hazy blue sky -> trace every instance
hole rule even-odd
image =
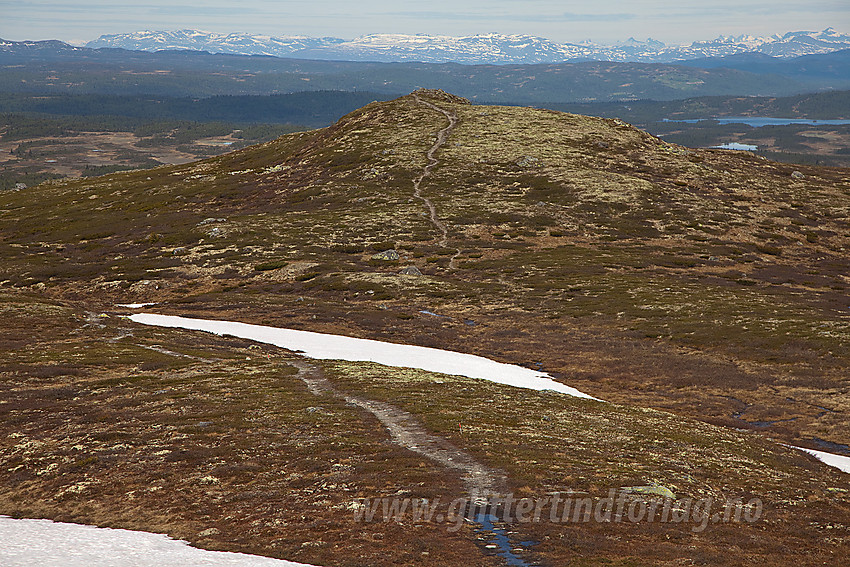
[[[191,28],[221,32],[240,31],[273,35],[306,35],[350,38],[370,33],[420,33],[458,35],[493,32],[532,34],[563,42],[576,42],[587,39],[602,43],[611,43],[633,36],[639,39],[650,37],[669,43],[680,43],[732,34],[751,33],[760,35],[797,30],[820,30],[831,26],[842,32],[850,33],[850,0],[635,0],[631,2],[556,0],[434,0],[420,1],[398,0],[315,0],[310,2],[287,0],[205,0],[201,1],[143,0],[124,2],[120,0],[0,0],[0,37],[13,40],[34,39],[59,39],[75,42],[90,40],[102,34],[134,31]]]

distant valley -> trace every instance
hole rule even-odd
[[[320,91],[266,96],[219,96],[203,98],[144,96],[58,94],[34,96],[24,93],[0,94],[0,191],[64,176],[91,176],[129,169],[148,168],[164,164],[178,164],[228,152],[291,132],[329,125],[347,113],[374,100],[387,100],[391,95],[366,92]],[[625,120],[671,142],[693,147],[708,147],[733,142],[757,146],[759,154],[780,161],[821,165],[850,166],[850,124],[797,124],[756,128],[740,123],[723,124],[710,120],[695,122],[676,121],[728,116],[781,116],[813,119],[844,118],[850,105],[850,91],[833,91],[824,93],[786,97],[704,97],[673,101],[641,101],[610,103],[538,105],[550,109]]]
[[[184,51],[143,52],[120,49],[77,48],[61,42],[0,42],[0,79],[8,92],[180,96],[207,97],[217,95],[261,95],[323,90],[366,91],[396,95],[429,85],[448,89],[474,101],[531,104],[633,100],[671,100],[710,95],[785,96],[826,89],[850,88],[850,50],[778,60],[768,57],[769,67],[763,68],[747,59],[748,70],[719,65],[675,64],[597,61],[503,65],[446,63],[327,61]]]

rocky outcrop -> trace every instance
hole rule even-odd
[[[374,260],[395,261],[399,260],[400,257],[397,251],[393,249],[383,251],[373,255],[371,258]]]
[[[441,89],[431,89],[421,88],[411,93],[417,96],[434,100],[450,103],[471,105],[471,103],[468,99],[448,93]]]

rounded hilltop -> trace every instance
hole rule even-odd
[[[838,565],[847,554],[847,477],[788,445],[848,451],[850,398],[847,378],[850,170],[776,163],[747,152],[687,148],[666,142],[621,121],[524,107],[478,105],[440,90],[423,89],[391,101],[371,103],[324,129],[295,133],[203,161],[45,184],[19,191],[0,191],[0,306],[7,357],[0,356],[7,426],[0,433],[10,465],[0,469],[0,512],[146,529],[218,549],[261,552],[319,565],[338,563],[343,544],[348,564],[486,567],[495,560],[468,521],[455,533],[437,526],[360,521],[358,502],[408,497],[448,502],[470,492],[459,469],[400,444],[354,398],[418,423],[438,451],[452,446],[475,459],[482,471],[525,498],[560,494],[604,502],[612,490],[646,507],[666,497],[680,510],[740,510],[736,503],[758,501],[763,522],[555,522],[547,509],[536,522],[510,524],[513,541],[540,542],[521,553],[531,564],[561,565],[574,560],[655,566],[699,562],[725,567]],[[526,367],[609,403],[371,362],[295,358],[290,350],[233,336],[138,327],[125,317],[134,304],[156,304],[151,311],[449,350]],[[346,393],[339,398],[302,377]]]
[[[436,89],[420,88],[410,94],[431,99],[454,104],[464,104],[468,105],[472,103],[467,99],[447,92],[441,89]]]

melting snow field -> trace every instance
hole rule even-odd
[[[202,550],[162,534],[62,523],[37,519],[15,519],[0,515],[0,565],[7,567],[110,567],[183,567],[187,565],[202,567],[312,567],[305,564],[246,554]],[[310,358],[376,362],[390,366],[418,368],[425,370],[488,380],[498,383],[535,390],[552,390],[577,397],[596,399],[573,388],[554,381],[544,373],[467,354],[430,348],[318,333],[231,322],[206,320],[151,314],[134,314],[129,319],[142,324],[205,331],[217,334],[228,334],[301,352]],[[826,464],[850,474],[850,457],[815,450],[795,447],[812,455]]]
[[[799,447],[794,447],[812,455],[819,460],[826,464],[839,469],[846,473],[850,473],[850,456],[836,455],[836,454]]]
[[[425,347],[392,343],[335,335],[234,322],[208,320],[153,314],[134,314],[128,319],[143,324],[205,331],[221,335],[225,334],[274,345],[301,353],[309,358],[354,361],[369,361],[395,367],[414,368],[451,375],[458,375],[485,380],[516,387],[537,390],[550,390],[576,397],[599,400],[576,389],[555,381],[545,373],[510,364],[501,363],[479,356]]]
[[[576,389],[553,380],[547,374],[522,367],[498,362],[479,356],[432,348],[320,333],[225,321],[208,320],[153,314],[134,314],[128,318],[140,324],[205,331],[220,335],[227,334],[242,338],[271,344],[297,352],[314,359],[331,359],[353,361],[371,361],[389,366],[413,368],[453,375],[459,375],[527,389],[555,391],[572,396],[601,401]],[[798,447],[827,464],[850,474],[850,457]]]
[[[9,567],[186,567],[312,567],[304,564],[259,556],[227,552],[209,551],[191,547],[184,541],[174,540],[163,534],[105,528],[35,519],[14,519],[0,515],[0,566]]]

